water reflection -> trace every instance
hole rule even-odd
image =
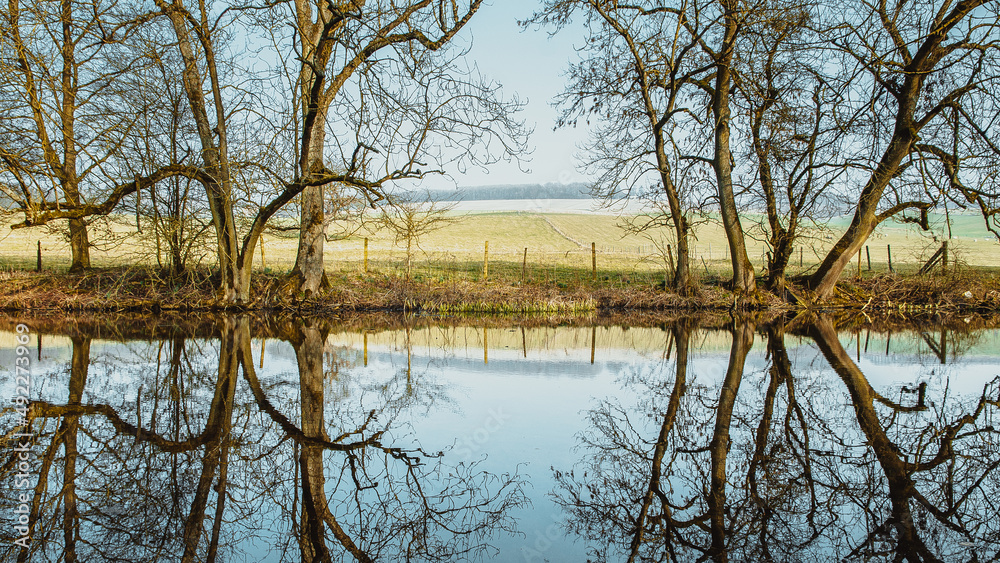
[[[255,320],[223,317],[210,329],[164,331],[153,338],[111,343],[95,332],[74,328],[61,349],[58,336],[45,337],[54,359],[46,364],[39,347],[37,400],[31,407],[31,428],[36,437],[28,502],[33,529],[30,550],[11,545],[10,516],[17,504],[15,455],[5,447],[0,472],[0,552],[4,561],[322,561],[469,560],[534,561],[800,561],[811,560],[976,561],[1000,558],[1000,522],[997,438],[992,422],[1000,397],[998,381],[972,387],[958,375],[978,336],[928,331],[892,336],[893,349],[922,350],[920,373],[885,374],[904,362],[891,356],[873,364],[869,351],[889,350],[889,336],[838,333],[832,320],[820,317],[762,324],[743,319],[715,329],[705,319],[682,318],[656,328],[400,326],[396,331],[348,331],[323,320]],[[1000,356],[979,362],[993,374],[1000,373]]]
[[[248,318],[226,319],[218,340],[209,343],[176,338],[167,342],[130,345],[128,362],[109,369],[104,385],[124,374],[137,386],[134,402],[113,397],[114,389],[96,388],[89,382],[91,338],[73,336],[66,402],[43,400],[32,403],[30,425],[43,449],[31,500],[32,541],[30,550],[4,545],[4,560],[127,561],[223,561],[238,558],[264,561],[401,560],[465,560],[486,551],[492,536],[513,526],[508,512],[525,501],[518,478],[482,471],[474,464],[453,464],[440,452],[425,452],[398,420],[400,414],[431,399],[403,373],[403,383],[353,386],[358,398],[327,397],[325,389],[339,380],[341,363],[326,345],[327,324],[291,322],[280,328],[295,352],[298,376],[294,389],[283,379],[259,380],[253,359]],[[18,498],[9,486],[14,468],[10,457],[3,466],[4,499]],[[204,359],[214,356],[215,374],[205,370]]]
[[[840,341],[831,320],[823,317],[758,328],[766,336],[767,367],[755,372],[744,365],[756,330],[749,322],[733,322],[729,362],[723,380],[714,385],[689,385],[689,332],[682,323],[672,328],[677,350],[671,372],[629,381],[646,388],[635,406],[608,399],[589,413],[590,424],[580,437],[584,458],[570,471],[556,470],[555,498],[571,516],[567,529],[591,541],[591,556],[598,561],[791,561],[814,560],[959,561],[996,560],[998,553],[997,467],[1000,461],[992,418],[1000,393],[996,378],[976,396],[927,395],[926,382],[911,390],[909,404],[900,404],[877,393]],[[840,380],[838,389],[831,379],[795,376],[795,368],[807,372],[812,366],[793,366],[784,342],[787,328],[809,336]],[[652,413],[658,415],[658,429],[646,423]],[[944,357],[944,344],[934,354]]]

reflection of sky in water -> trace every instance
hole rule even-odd
[[[493,542],[501,551],[501,560],[525,560],[524,553],[540,555],[551,561],[580,561],[586,559],[586,546],[568,537],[552,537],[553,525],[565,516],[548,494],[555,486],[551,468],[570,470],[584,455],[577,447],[579,434],[587,428],[586,411],[607,398],[627,408],[648,404],[649,388],[624,382],[626,377],[653,378],[672,385],[675,352],[667,332],[659,329],[563,328],[527,329],[433,328],[368,334],[367,366],[363,366],[363,336],[358,333],[335,333],[328,338],[327,366],[337,360],[340,374],[327,384],[327,401],[372,400],[365,388],[405,379],[409,341],[410,383],[419,390],[422,386],[441,390],[433,400],[403,412],[398,422],[412,426],[399,432],[400,445],[412,445],[415,437],[426,451],[447,450],[447,463],[481,461],[480,469],[495,473],[519,472],[531,483],[526,491],[533,504],[515,513],[522,536],[498,538]],[[887,356],[885,335],[841,335],[841,341],[852,358],[861,349],[860,367],[878,393],[906,403],[900,388],[927,381],[929,399],[933,402],[945,393],[974,398],[1000,371],[1000,331],[985,331],[950,343],[948,361],[944,366],[923,339],[913,334],[892,334]],[[157,342],[93,341],[91,349],[92,366],[83,402],[107,403],[115,407],[135,402],[139,385],[150,386],[157,361],[166,362],[166,347]],[[295,421],[298,378],[294,350],[287,342],[271,340],[264,343],[263,367],[256,371],[273,404]],[[71,342],[67,337],[45,336],[41,361],[35,359],[34,338],[31,345],[34,393],[52,402],[65,402]],[[787,335],[786,342],[795,374],[802,385],[824,385],[831,391],[830,406],[848,406],[846,391],[810,339]],[[692,336],[688,371],[689,385],[719,386],[728,364],[728,332],[697,332]],[[207,404],[211,399],[211,381],[219,353],[217,341],[188,340],[186,344],[196,372],[206,379],[200,395]],[[761,389],[769,362],[765,355],[766,337],[757,334],[746,364],[743,393],[749,395]],[[287,531],[287,525],[263,533],[244,548],[249,555],[266,560],[270,543]],[[13,366],[14,344],[12,333],[0,333],[0,365]],[[638,416],[643,435],[654,438],[659,424],[657,416]],[[14,383],[6,366],[0,381],[0,396],[12,396]],[[254,403],[241,381],[236,402]],[[261,521],[278,516],[266,505],[261,506]],[[253,340],[255,364],[260,365],[261,340]],[[852,424],[850,408],[842,411],[843,424]],[[749,429],[736,427],[734,437]],[[671,348],[671,360],[663,359]]]

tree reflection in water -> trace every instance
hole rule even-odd
[[[110,388],[95,389],[88,380],[91,338],[74,337],[66,403],[34,402],[30,422],[39,444],[38,484],[32,492],[33,540],[29,551],[7,544],[0,548],[3,561],[224,561],[236,559],[287,561],[463,560],[491,552],[489,542],[496,534],[514,530],[509,512],[526,502],[519,477],[482,472],[475,464],[452,464],[445,452],[424,452],[400,421],[401,415],[439,399],[443,389],[429,385],[425,391],[408,369],[377,385],[354,387],[357,397],[343,394],[330,398],[325,390],[338,384],[342,362],[325,343],[329,328],[324,322],[288,322],[277,329],[295,351],[298,379],[258,378],[251,350],[250,320],[230,317],[222,323],[219,340],[212,344],[178,337],[155,345],[133,346],[132,354],[146,353],[145,372],[133,374],[142,383],[133,401]],[[7,483],[14,473],[13,458],[5,458],[0,476]],[[253,544],[265,544],[261,552],[247,552]],[[129,370],[125,363],[111,368]]]
[[[989,421],[998,404],[996,379],[977,396],[963,397],[944,391],[912,405],[901,405],[878,394],[844,348],[830,319],[822,317],[792,322],[786,329],[809,336],[837,378],[816,375],[824,369],[811,363],[793,366],[785,344],[786,326],[774,323],[759,329],[767,337],[767,368],[755,373],[744,368],[756,328],[747,321],[733,322],[729,363],[721,383],[701,384],[689,361],[690,338],[695,326],[683,320],[670,329],[677,354],[658,371],[643,365],[642,371],[621,374],[626,384],[641,391],[641,401],[632,406],[608,399],[588,413],[589,427],[579,438],[584,457],[572,470],[556,470],[554,497],[568,514],[567,530],[589,540],[595,561],[871,561],[980,561],[1000,558],[1000,523],[997,436]]]

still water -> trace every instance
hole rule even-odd
[[[0,324],[0,393],[5,403],[0,481],[0,557],[4,561],[682,561],[986,561],[1000,558],[1000,440],[994,427],[1000,396],[1000,331],[840,331],[826,318],[784,326],[739,322],[714,330],[691,318],[655,326],[480,326],[423,319],[393,321],[393,329],[351,322],[226,318],[196,329],[157,322],[154,329],[108,331],[78,323],[24,323],[20,349],[15,319]],[[26,428],[17,407],[21,376],[31,385]]]

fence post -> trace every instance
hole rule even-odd
[[[368,274],[368,254],[369,240],[366,236],[364,239],[364,253],[363,260],[364,272]]]
[[[891,249],[891,245],[887,243],[887,248],[888,266],[890,273],[894,273],[893,264],[892,266]]]
[[[867,260],[867,268],[869,272],[872,270],[871,266],[871,262],[869,246],[867,245],[866,244],[865,249]]]
[[[262,234],[259,241],[260,247],[261,263],[261,267],[262,271],[266,269],[265,255],[264,242],[264,238]]]
[[[803,266],[803,249],[804,248],[800,247],[800,268],[804,267]]]
[[[487,239],[484,246],[484,256],[483,275],[484,281],[488,280],[489,272],[489,244]]]
[[[859,248],[857,256],[857,276],[861,278],[861,249]]]
[[[522,264],[522,273],[521,280],[522,284],[524,284],[526,279],[526,267],[527,247],[525,247],[524,250]]]
[[[596,253],[596,243],[592,241],[592,279],[595,283],[597,280],[597,271],[596,264],[597,266]]]
[[[946,274],[947,270],[948,262],[948,241],[943,241],[942,248],[942,274]]]
[[[37,242],[37,253],[36,272],[42,272],[42,254],[41,243],[39,239]]]

